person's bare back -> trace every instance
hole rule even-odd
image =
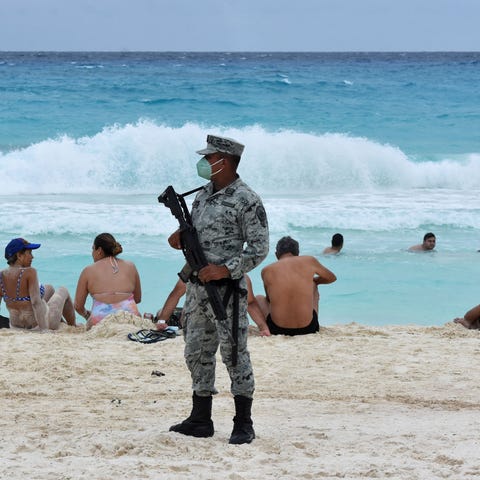
[[[336,276],[326,268],[313,256],[299,256],[299,247],[297,241],[289,237],[283,237],[277,244],[276,254],[278,261],[263,268],[262,275],[266,297],[259,295],[257,299],[262,310],[267,318],[267,325],[269,321],[281,329],[288,329],[298,332],[288,334],[308,333],[298,329],[311,328],[311,324],[315,320],[318,329],[317,315],[319,298],[317,285],[331,283],[336,280]]]
[[[310,256],[284,256],[279,261],[266,267],[262,271],[262,277],[270,307],[271,318],[277,326],[285,328],[303,328],[311,323],[313,311],[317,309],[317,302],[314,294],[316,287],[313,279],[323,268],[315,258]]]

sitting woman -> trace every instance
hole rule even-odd
[[[87,320],[87,330],[97,324],[108,315],[118,312],[125,311],[140,316],[137,304],[141,302],[141,285],[139,275],[134,263],[116,258],[123,251],[122,247],[110,233],[102,233],[95,238],[92,248],[92,255],[94,263],[83,269],[78,281],[74,302],[75,310]],[[88,294],[92,296],[93,302],[91,311],[86,310],[85,305]]]
[[[42,330],[55,330],[59,328],[63,317],[68,325],[75,326],[75,313],[70,295],[65,287],[60,287],[56,292],[51,285],[39,285],[36,268],[31,267],[33,257],[32,250],[39,248],[41,244],[33,244],[21,238],[11,239],[5,249],[5,257],[9,266],[8,268],[0,272],[0,287],[1,297],[4,301],[9,312],[11,328],[33,329],[37,327]]]

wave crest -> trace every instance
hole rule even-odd
[[[195,168],[198,157],[194,152],[204,145],[207,133],[215,133],[236,138],[247,146],[238,172],[259,192],[269,192],[342,191],[359,191],[398,188],[452,188],[464,190],[476,189],[480,181],[480,153],[473,153],[431,161],[410,158],[397,147],[378,143],[373,140],[336,133],[318,135],[290,130],[271,132],[257,125],[236,129],[195,124],[186,124],[177,128],[159,125],[147,119],[134,124],[109,126],[94,136],[75,139],[67,136],[46,140],[22,149],[0,154],[0,167],[3,173],[2,195],[29,193],[53,194],[68,193],[153,193],[169,184],[174,184],[180,190],[189,189],[199,183]]]

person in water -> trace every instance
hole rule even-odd
[[[141,301],[141,281],[136,267],[133,262],[118,259],[117,256],[123,251],[122,247],[110,233],[102,233],[95,238],[92,248],[92,256],[94,263],[84,268],[80,275],[77,285],[74,303],[75,310],[87,320],[87,330],[99,323],[108,315],[124,311],[140,317],[140,313],[137,306]],[[93,301],[91,312],[85,308],[86,299],[90,293]]]
[[[331,241],[331,246],[327,247],[323,250],[323,254],[338,254],[342,250],[344,242],[344,238],[342,234],[338,233],[336,233],[332,236]]]
[[[422,252],[431,251],[435,249],[436,243],[436,238],[434,234],[435,233],[429,232],[424,235],[423,240],[424,241],[420,244],[411,246],[411,247],[407,250],[417,252]]]
[[[31,266],[33,259],[32,250],[40,248],[41,244],[31,243],[22,238],[15,238],[10,241],[5,249],[5,257],[7,261],[8,268],[0,272],[0,286],[1,298],[5,303],[9,313],[11,328],[33,329],[37,328],[41,330],[55,330],[59,328],[63,318],[68,325],[76,326],[73,303],[66,287],[60,287],[55,291],[51,285],[40,285],[39,283],[36,269]]]

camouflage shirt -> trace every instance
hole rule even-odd
[[[192,211],[191,215],[193,224],[197,230],[200,242],[208,262],[217,265],[224,265],[228,268],[232,279],[238,279],[262,262],[268,253],[269,245],[268,223],[264,207],[259,196],[238,177],[234,182],[217,192],[213,192],[213,185],[211,181],[197,195],[192,205]]]

